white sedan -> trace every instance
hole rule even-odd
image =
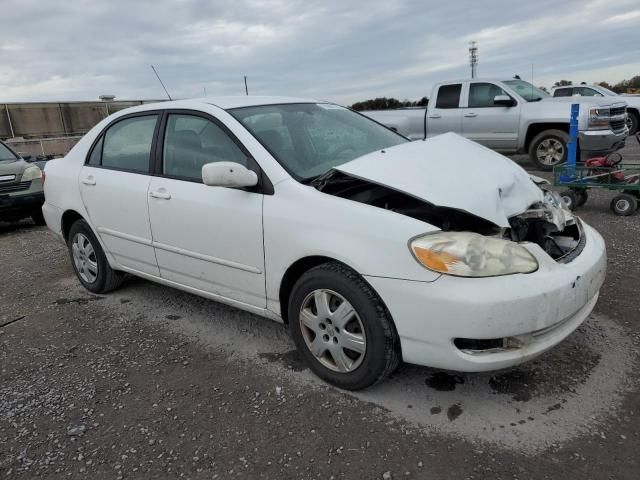
[[[65,239],[78,280],[90,291],[103,294],[118,287],[127,273],[228,304],[287,324],[303,357],[318,377],[345,389],[362,389],[386,377],[401,361],[460,371],[484,371],[512,366],[535,357],[563,340],[584,321],[595,305],[605,273],[605,245],[599,233],[565,209],[558,197],[505,157],[451,133],[415,143],[357,113],[337,105],[310,100],[276,97],[228,97],[168,102],[128,108],[105,119],[84,136],[65,158],[47,162],[43,212],[49,228]]]

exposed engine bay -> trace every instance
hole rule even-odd
[[[392,188],[363,179],[357,178],[337,170],[332,170],[314,180],[309,184],[322,192],[388,210],[420,220],[435,226],[445,231],[467,231],[511,240],[518,243],[531,242],[540,246],[549,256],[558,261],[569,261],[578,254],[584,242],[579,222],[563,204],[559,196],[537,181],[536,183],[544,191],[544,201],[533,204],[523,213],[509,218],[510,228],[500,227],[490,221],[463,210],[435,205],[429,202]]]

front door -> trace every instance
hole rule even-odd
[[[167,117],[164,132],[160,134],[163,144],[161,155],[161,174],[152,179],[149,188],[149,213],[156,255],[162,278],[253,306],[266,307],[262,216],[263,195],[249,190],[207,186],[202,183],[201,169],[204,164],[219,161],[232,161],[251,167],[251,160],[226,130],[210,118],[190,113],[170,113]]]
[[[149,224],[147,194],[150,181],[149,170],[154,135],[159,114],[146,114],[126,117],[112,125],[101,135],[91,151],[88,161],[83,167],[79,179],[80,192],[91,223],[107,249],[119,264],[137,271],[157,276],[159,272],[152,244],[151,230]]]
[[[462,128],[464,137],[496,150],[512,151],[517,149],[520,108],[519,104],[512,106],[503,106],[494,104],[494,97],[501,95],[510,96],[500,87],[494,83],[484,82],[470,82],[467,100],[467,108],[464,109],[462,117]]]

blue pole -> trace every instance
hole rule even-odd
[[[568,151],[567,164],[571,169],[576,166],[578,128],[579,104],[571,104],[571,110],[570,123],[569,134]]]

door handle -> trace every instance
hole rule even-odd
[[[91,176],[82,179],[81,182],[86,185],[96,185],[96,183],[95,179]]]
[[[465,112],[464,117],[466,117],[470,118],[477,117],[477,114],[473,112],[468,112],[470,113],[466,113]]]
[[[433,119],[441,118],[441,114],[431,114],[427,117],[430,118],[435,118]]]
[[[171,194],[165,191],[150,191],[149,194],[150,197],[158,199],[162,199],[167,200],[171,199]]]

